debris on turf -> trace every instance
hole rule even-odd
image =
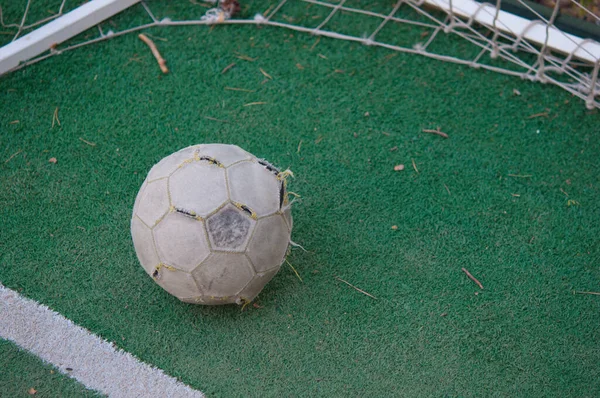
[[[12,125],[14,124],[17,124],[21,121],[17,120],[14,120],[10,122],[8,123]]]
[[[319,53],[318,56],[323,59],[329,59],[324,55]]]
[[[38,391],[34,388],[32,387],[27,390],[27,391],[29,395],[35,395],[37,392]]]
[[[49,159],[48,162],[54,164],[58,163],[57,162],[57,159],[54,157],[53,157]]]
[[[517,89],[513,89],[513,91],[512,91],[515,96],[520,96],[521,94],[519,90]]]
[[[125,65],[123,66],[126,66],[130,64],[132,62],[136,62],[141,63],[143,58],[137,56],[137,54],[134,54],[134,57],[129,58],[129,59]]]
[[[300,153],[301,148],[303,140],[300,140],[300,141],[297,148],[297,153]]]
[[[290,267],[296,275],[301,282],[303,283],[303,281],[298,272],[297,271],[290,262],[287,259],[285,260],[286,262]]]
[[[266,102],[253,102],[245,104],[242,106],[246,107],[250,106],[263,105],[268,103]]]
[[[3,162],[6,164],[7,163],[20,153],[23,151],[21,149],[19,150],[13,154]]]
[[[410,159],[412,160],[412,164],[414,169],[418,174],[419,172],[419,171],[414,160],[415,159]]]
[[[291,240],[290,239],[289,244],[292,247],[297,247],[304,251],[305,252],[307,252],[307,250],[301,245]],[[288,193],[290,193],[289,191]]]
[[[391,152],[398,150],[398,147],[396,146],[393,147],[388,150]]]
[[[213,117],[207,116],[205,116],[205,119],[212,120],[212,121],[216,121],[224,123],[230,123],[226,120],[218,119]]]
[[[581,294],[596,295],[600,296],[600,292],[596,292],[580,291],[575,291],[575,294]]]
[[[311,51],[317,46],[321,39],[321,37],[318,37],[311,47],[310,50]]]
[[[566,196],[569,197],[568,193],[561,188],[558,189]]]
[[[539,117],[544,117],[548,118],[549,117],[549,113],[547,112],[540,112],[542,113],[533,114],[527,117],[527,119],[531,119]]]
[[[260,68],[259,67],[260,72],[267,78],[271,80],[273,79],[272,76],[267,73],[264,69]]]
[[[168,39],[166,38],[156,36],[149,34],[147,34],[147,36],[154,40],[160,40],[158,41],[168,42]]]
[[[236,0],[222,0],[219,2],[219,6],[227,16],[227,20],[228,19],[236,15],[240,10],[240,5],[238,1]]]
[[[257,309],[263,308],[265,307],[261,306],[257,303],[253,303],[253,307]]]
[[[77,262],[80,257],[82,253],[81,251],[80,251],[77,256],[73,262],[73,264],[77,263]]]
[[[164,74],[168,73],[169,71],[166,65],[166,60],[162,57],[153,41],[145,35],[144,34],[140,34],[139,33],[138,38],[145,42],[149,47],[158,63],[161,70]]]
[[[335,276],[335,280],[336,279],[346,284],[359,292],[372,298],[376,300],[378,299],[376,297],[361,289],[338,277],[339,276]]]
[[[403,171],[405,168],[404,164],[401,164],[394,166],[394,171]]]
[[[296,66],[299,70],[303,70],[305,68],[299,63],[297,63]]]
[[[223,89],[231,91],[253,92],[257,91],[255,90],[245,89],[241,88],[231,87],[226,87]]]
[[[438,127],[434,130],[430,129],[423,129],[422,132],[431,134],[438,135],[444,138],[449,138],[448,134],[445,133],[441,131],[440,127]]]
[[[397,54],[399,53],[393,53],[387,55],[382,59],[378,62],[379,67],[380,66],[385,64],[391,60],[393,58],[399,55]]]
[[[397,230],[398,228],[398,226],[396,225],[394,225],[390,228],[393,230]]]
[[[474,282],[483,290],[484,288],[480,281],[477,280],[467,269],[463,268],[462,269],[462,270],[469,278],[470,279]]]
[[[224,68],[221,72],[221,74],[225,74],[225,73],[236,65],[235,63],[232,63],[230,64]]]
[[[275,6],[275,4],[271,4],[267,10],[262,13],[263,16],[267,16],[272,10]]]
[[[60,108],[56,107],[53,115],[52,124],[52,128],[56,125],[54,124],[58,124],[58,126],[62,125],[59,119],[58,114],[59,109]]]
[[[238,304],[242,304],[241,311],[242,312],[243,312],[248,304],[250,304],[251,301],[247,300],[244,298],[240,298],[240,302],[239,300]]]
[[[254,58],[252,58],[244,54],[242,54],[238,52],[236,52],[236,57],[239,59],[245,60],[251,62],[257,61],[258,57]]]
[[[88,141],[80,137],[79,136],[79,140],[90,146],[95,147],[96,145],[96,143]]]
[[[449,195],[451,195],[451,193],[447,185],[445,184],[443,184]]]

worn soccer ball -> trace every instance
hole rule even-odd
[[[143,268],[162,288],[184,302],[200,304],[249,303],[277,273],[287,254],[292,228],[292,216],[286,188],[286,178],[292,173],[288,171],[280,172],[277,168],[234,145],[206,144],[185,148],[163,159],[152,168],[142,185],[135,201],[131,223],[131,231],[136,253]]]

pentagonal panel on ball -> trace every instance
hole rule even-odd
[[[222,297],[229,297],[234,296],[243,289],[252,278],[254,273],[248,260],[244,254],[236,253],[213,253],[198,267],[192,273],[201,291],[205,296]]]
[[[139,261],[142,266],[150,276],[160,261],[156,253],[152,232],[139,218],[134,216],[131,221],[131,232],[135,250]]]
[[[247,255],[251,260],[257,273],[268,271],[276,267],[280,266],[284,259],[290,238],[290,234],[288,228],[282,215],[277,214],[258,221],[255,231],[249,244],[247,250]]]
[[[224,169],[210,162],[196,161],[185,165],[178,170],[169,178],[171,198],[173,206],[177,209],[181,209],[187,212],[204,217],[214,211],[228,199],[226,182]]]
[[[184,148],[162,159],[156,164],[152,168],[147,176],[147,180],[150,181],[170,176],[175,170],[187,160],[193,159],[195,153],[200,146],[193,146]]]
[[[216,250],[236,251],[243,252],[246,246],[256,222],[247,214],[233,205],[227,205],[216,213],[208,218],[206,222],[208,234],[212,248]]]
[[[198,157],[201,158],[206,156],[217,161],[225,167],[227,167],[234,163],[239,161],[252,159],[252,155],[235,145],[219,144],[205,144],[198,150]]]
[[[169,201],[167,183],[167,179],[162,179],[148,183],[143,190],[137,208],[137,215],[144,223],[150,227],[153,227],[165,214],[169,208]]]
[[[191,274],[190,273],[174,269],[169,269],[166,267],[161,267],[158,271],[153,274],[156,282],[165,290],[176,297],[181,298],[189,297],[199,295],[200,292]]]
[[[236,202],[246,205],[255,212],[258,217],[268,215],[276,212],[279,208],[280,187],[281,183],[273,173],[269,171],[263,166],[255,162],[243,162],[232,166],[227,170],[231,199]]]
[[[210,252],[204,229],[203,222],[191,217],[175,212],[171,212],[153,230],[157,251],[161,261],[168,264],[185,271],[191,271],[207,257]]]
[[[240,293],[240,297],[248,301],[252,301],[262,290],[267,283],[276,275],[280,268],[275,268],[275,269],[265,273],[256,274],[252,280]]]

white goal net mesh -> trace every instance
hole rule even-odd
[[[228,24],[249,24],[280,27],[314,35],[378,46],[394,51],[416,54],[443,61],[461,64],[558,86],[583,100],[589,109],[600,108],[600,83],[599,79],[600,59],[600,0],[536,0],[496,0],[493,4],[471,0],[395,0],[391,1],[333,0],[326,1],[314,0],[242,1],[240,11],[231,16],[232,0],[222,0],[218,3],[192,0],[170,1],[147,0],[139,2],[132,0],[133,6],[74,37],[51,47],[41,54],[21,62],[17,68],[87,45],[151,27],[166,26]],[[11,2],[2,4],[0,46],[0,60],[8,44],[75,9],[81,3],[64,0]]]

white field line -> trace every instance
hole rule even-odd
[[[45,306],[24,297],[0,284],[0,338],[10,340],[54,366],[61,372],[77,380],[87,388],[92,389],[112,397],[196,397],[200,398],[205,397],[200,391],[194,390],[158,369],[142,362],[130,354],[117,348],[110,343],[93,334]]]

